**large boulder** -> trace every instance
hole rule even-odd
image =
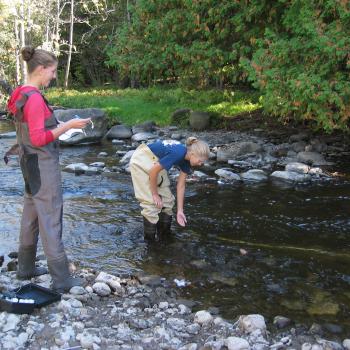
[[[253,142],[235,142],[237,143],[232,143],[218,148],[217,155],[217,161],[222,162],[226,162],[229,160],[234,160],[244,155],[254,153],[260,152],[262,149],[261,145],[258,144]]]
[[[205,130],[209,127],[210,121],[210,117],[209,113],[205,112],[198,111],[194,111],[190,113],[189,122],[192,129],[195,130],[200,131]]]
[[[94,127],[90,124],[84,129],[85,133],[80,133],[74,134],[69,138],[63,141],[60,140],[60,144],[70,146],[68,145],[73,145],[89,143],[97,143],[101,141],[105,134],[107,129],[107,123],[104,111],[100,109],[90,108],[85,109],[73,109],[61,110],[59,109],[54,111],[54,114],[57,120],[65,122],[78,116],[83,119],[86,118],[91,118]]]
[[[132,129],[129,127],[125,125],[115,125],[107,132],[106,137],[108,139],[127,139],[131,138],[132,134]]]

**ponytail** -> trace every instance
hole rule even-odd
[[[202,158],[208,159],[209,157],[210,151],[209,147],[207,143],[198,139],[192,136],[187,138],[186,143],[187,149],[191,152],[196,156]]]
[[[26,46],[22,48],[21,53],[23,60],[27,62],[27,69],[29,74],[33,72],[38,66],[42,66],[46,68],[55,64],[57,64],[57,57],[52,53],[48,51],[41,49],[36,49],[30,46]]]

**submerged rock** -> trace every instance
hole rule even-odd
[[[244,180],[242,181],[253,182],[260,182],[267,181],[268,179],[268,177],[264,171],[259,169],[254,169],[250,170],[246,171],[248,172],[241,173],[241,178]]]
[[[215,174],[224,179],[231,181],[241,181],[241,177],[237,174],[229,170],[225,169],[217,169],[216,171],[215,169]]]
[[[270,176],[273,178],[285,181],[292,182],[300,182],[302,183],[307,182],[311,180],[311,176],[307,174],[302,174],[290,171],[274,171]]]
[[[325,302],[315,303],[309,307],[307,308],[307,312],[311,315],[336,315],[340,310],[339,304],[328,301]]]

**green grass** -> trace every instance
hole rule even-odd
[[[73,90],[52,89],[47,91],[46,95],[51,104],[57,105],[69,108],[102,108],[108,116],[109,124],[124,123],[124,124],[133,125],[149,120],[155,121],[159,126],[170,125],[171,115],[176,109],[183,108],[189,108],[193,110],[209,111],[224,116],[232,116],[239,113],[253,110],[260,107],[259,100],[259,95],[255,92],[205,90],[207,91],[188,90],[177,88],[167,88],[154,87],[145,89],[123,89],[101,88]]]

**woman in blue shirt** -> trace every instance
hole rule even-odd
[[[184,194],[185,190],[186,176],[192,172],[191,167],[200,166],[208,159],[210,151],[208,145],[194,137],[189,137],[186,141],[185,145],[173,140],[158,141],[149,145],[143,144],[138,147],[131,158],[130,163],[131,174],[136,198],[140,203],[144,224],[144,235],[146,240],[153,241],[157,238],[161,239],[163,235],[169,233],[172,219],[172,210],[175,203],[175,199],[170,189],[170,182],[167,171],[173,166],[177,166],[180,170],[180,174],[177,182],[177,221],[180,226],[185,226],[187,221],[183,210],[184,206]]]

